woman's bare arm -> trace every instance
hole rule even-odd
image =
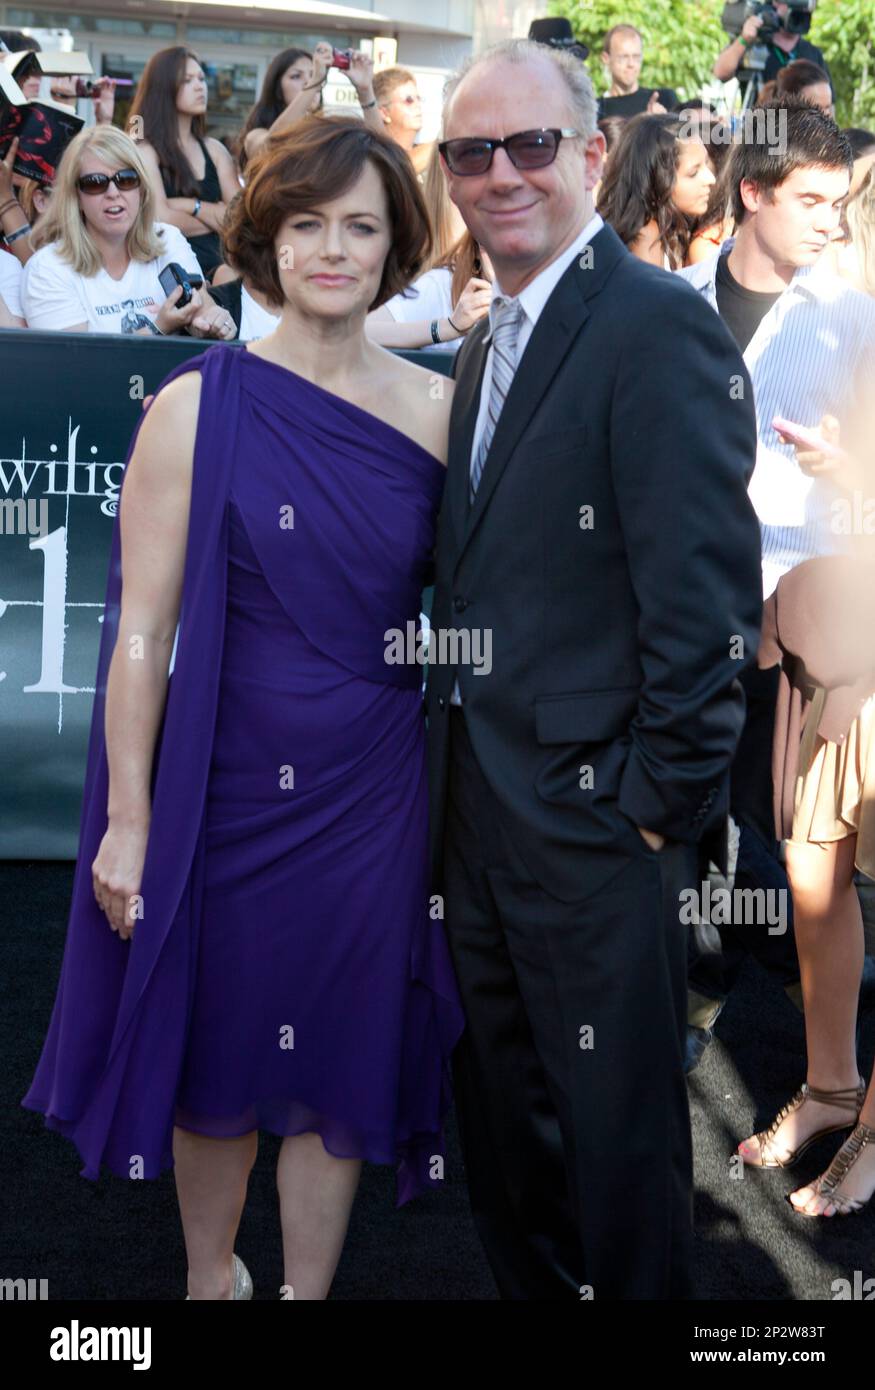
[[[108,827],[92,867],[96,896],[114,928],[129,937],[134,925],[129,912],[131,895],[138,894],[151,814],[150,788],[156,739],[166,701],[169,665],[180,607],[190,505],[192,468],[201,383],[199,373],[191,372],[171,383],[156,397],[143,421],[122,492],[120,524],[123,560],[123,589],[119,630],[108,676],[105,727],[109,774]]]
[[[155,198],[155,220],[176,226],[187,236],[203,235],[208,229],[205,224],[185,210],[181,205],[194,200],[182,198],[168,198],[165,191],[157,156],[153,148],[144,142],[138,142],[138,149],[146,165],[149,176],[149,182]]]
[[[369,339],[386,348],[412,350],[432,345],[430,321],[397,321],[387,312],[383,312],[385,305],[369,314],[365,321],[365,330]],[[441,341],[449,343],[461,336],[452,326],[447,318],[442,318],[437,322]]]

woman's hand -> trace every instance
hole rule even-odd
[[[492,295],[492,285],[487,281],[472,276],[465,286],[452,310],[451,319],[461,334],[465,334],[488,313]]]
[[[121,939],[128,940],[132,937],[136,920],[144,916],[139,899],[149,828],[147,820],[133,824],[119,826],[110,821],[92,865],[93,889],[96,901],[105,914],[112,930],[118,932]]]
[[[373,85],[373,60],[369,55],[363,52],[354,50],[351,55],[350,64],[347,75],[362,103],[368,102],[374,98]]]
[[[307,86],[321,86],[324,82],[332,65],[333,55],[333,46],[325,42],[320,42],[315,47],[313,52],[311,81]]]
[[[205,304],[188,325],[188,333],[196,338],[215,339],[229,341],[237,337],[237,329],[231,314],[221,306],[217,305],[207,296]]]
[[[862,472],[856,460],[844,450],[840,449],[840,425],[836,417],[827,414],[822,417],[819,427],[819,433],[825,442],[840,450],[837,457],[834,453],[812,450],[798,444],[794,445],[797,461],[802,472],[813,478],[824,476],[844,490],[852,491],[863,483]],[[783,442],[792,442],[779,433]]]
[[[162,334],[171,335],[179,332],[184,328],[188,327],[204,306],[204,300],[199,290],[193,290],[190,302],[185,307],[177,307],[177,303],[183,292],[183,285],[177,285],[173,292],[164,302],[159,309],[155,319],[156,325]]]
[[[101,78],[94,83],[92,95],[95,124],[111,124],[113,119],[115,100],[116,81],[111,78]]]
[[[17,198],[17,193],[13,183],[13,168],[19,145],[19,140],[17,135],[11,142],[5,158],[0,161],[0,207],[12,198]]]

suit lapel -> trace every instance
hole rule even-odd
[[[453,417],[464,425],[452,432],[457,436],[457,448],[451,451],[450,462],[455,462],[454,515],[459,545],[458,560],[477,527],[509,459],[590,313],[587,302],[601,287],[620,257],[629,254],[611,227],[604,226],[591,241],[591,266],[583,269],[576,257],[558,282],[539,317],[520,360],[496,427],[473,505],[468,507],[468,494],[471,445],[478,412],[486,350],[480,341],[475,362],[465,362],[456,392]],[[460,388],[465,394],[459,403]],[[461,410],[456,418],[456,402]]]
[[[479,407],[481,388],[487,353],[483,340],[488,332],[488,318],[484,318],[473,330],[460,352],[465,352],[465,359],[457,376],[451,414],[447,477],[448,501],[456,535],[457,545],[461,545],[467,522],[471,448]]]

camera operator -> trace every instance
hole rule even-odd
[[[832,80],[821,50],[797,33],[791,33],[784,25],[791,7],[783,0],[775,0],[774,7],[782,26],[766,41],[758,40],[758,34],[764,23],[763,15],[750,15],[745,21],[738,37],[734,38],[718,56],[712,70],[714,76],[725,83],[734,78],[749,49],[761,41],[768,49],[768,56],[762,73],[763,81],[768,82],[774,79],[781,68],[796,59],[806,59],[820,66],[827,74],[833,89]]]

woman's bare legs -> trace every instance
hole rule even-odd
[[[233,1288],[233,1255],[236,1236],[245,1201],[249,1175],[257,1155],[258,1131],[232,1138],[211,1138],[175,1126],[173,1132],[174,1172],[188,1262],[187,1291],[192,1301],[231,1299]]]
[[[277,1165],[277,1186],[279,1194],[284,1256],[284,1280],[295,1300],[322,1300],[326,1298],[339,1260],[361,1171],[360,1160],[338,1158],[326,1152],[320,1137],[312,1132],[284,1138]]]
[[[858,1000],[864,957],[864,936],[860,905],[853,879],[856,834],[825,844],[793,842],[787,843],[787,869],[793,896],[794,924],[804,1004],[809,1086],[826,1091],[856,1088],[860,1077],[856,1056],[856,1025]],[[807,1099],[804,1105],[785,1118],[772,1140],[778,1150],[793,1150],[817,1129],[842,1122],[844,1110]],[[755,1157],[759,1147],[755,1136],[738,1146],[741,1152]],[[855,1108],[852,1104],[847,1110],[848,1126],[854,1122]]]

